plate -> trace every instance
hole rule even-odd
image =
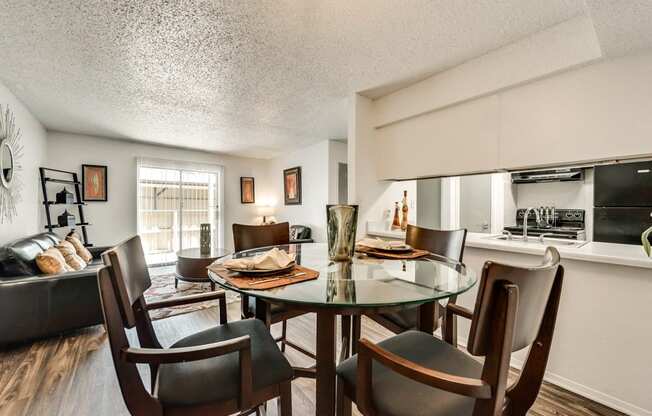
[[[233,268],[228,268],[226,269],[232,272],[237,272],[243,275],[250,276],[255,276],[259,277],[273,275],[282,274],[288,272],[294,268],[297,263],[293,262],[287,266],[283,268],[272,270],[243,269]]]
[[[395,247],[389,247],[383,248],[379,247],[375,249],[377,250],[386,252],[390,252],[401,253],[414,251],[412,247],[408,245],[403,245],[405,246]]]

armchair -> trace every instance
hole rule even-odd
[[[226,314],[220,311],[220,325],[196,333],[177,341],[169,348],[161,348],[147,311],[158,308],[210,299],[220,299],[220,309],[225,305],[224,292],[214,292],[148,304],[144,302],[143,292],[151,285],[139,237],[135,237],[102,254],[107,265],[98,271],[98,282],[113,361],[124,400],[133,415],[201,415],[205,414],[226,415],[250,410],[275,397],[280,397],[279,414],[283,416],[291,415],[290,383],[293,375],[292,368],[279,350],[264,324],[252,319],[226,323]],[[146,390],[136,368],[137,363],[149,364],[152,376],[150,392]],[[141,348],[131,347],[124,329],[136,327]]]
[[[403,332],[376,345],[364,339],[359,342],[358,354],[341,363],[337,369],[338,381],[337,401],[338,415],[351,415],[351,400],[356,403],[362,414],[369,416],[385,414],[397,415],[495,416],[506,415],[525,416],[537,397],[543,378],[552,340],[563,280],[563,269],[557,249],[548,248],[542,265],[534,267],[521,267],[489,262],[485,262],[474,312],[455,304],[446,307],[447,320],[455,315],[472,320],[467,350],[471,355],[485,357],[483,365],[451,344],[453,332],[445,333],[445,342],[428,334],[411,331]],[[531,347],[520,377],[508,387],[508,375],[511,352]]]

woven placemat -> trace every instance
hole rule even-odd
[[[261,277],[246,276],[236,272],[232,272],[220,266],[214,266],[209,269],[234,286],[241,289],[260,290],[265,290],[301,282],[315,279],[319,277],[319,272],[296,264],[289,272],[279,275],[269,275]]]
[[[369,256],[374,257],[388,259],[414,259],[430,255],[429,251],[418,249],[414,249],[410,251],[397,253],[380,250],[365,246],[356,246],[356,252],[365,254]]]

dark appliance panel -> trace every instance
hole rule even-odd
[[[594,207],[594,235],[593,240],[599,242],[603,242],[641,245],[641,233],[652,225],[652,207],[605,207],[607,208]]]
[[[636,163],[619,164],[595,167],[594,192],[594,207],[641,207],[652,206],[652,162],[638,162]]]

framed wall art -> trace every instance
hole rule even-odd
[[[250,204],[255,203],[255,182],[254,177],[240,177],[241,204]]]
[[[100,201],[105,202],[108,200],[107,177],[107,166],[99,165],[84,165],[82,167],[82,177],[83,201]]]
[[[285,169],[283,172],[284,186],[284,193],[285,205],[302,205],[302,194],[301,171],[301,167],[295,167],[293,168]]]

